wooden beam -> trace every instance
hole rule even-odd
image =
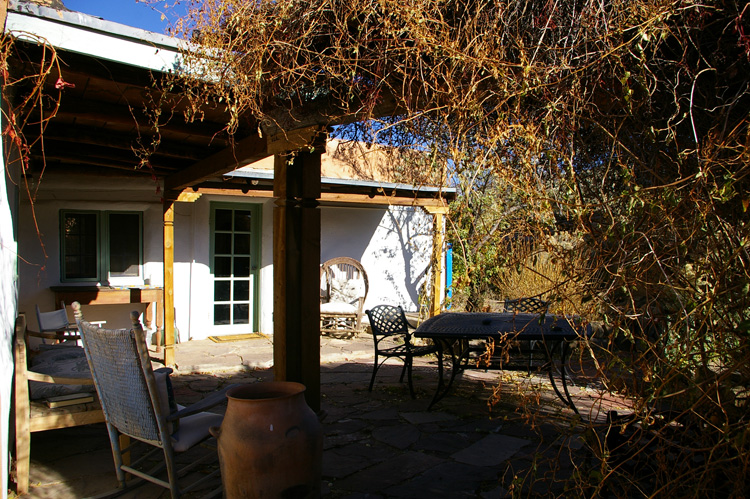
[[[44,155],[49,158],[64,160],[81,164],[92,164],[123,169],[134,169],[141,162],[132,150],[125,152],[109,149],[101,146],[87,145],[82,146],[73,142],[63,142],[55,140],[45,140],[45,148]],[[148,162],[155,168],[170,171],[178,171],[180,165],[190,164],[188,162],[177,160],[165,160],[152,155]],[[35,146],[33,152],[40,155]]]
[[[175,367],[174,346],[175,342],[174,333],[174,323],[175,319],[174,310],[174,201],[165,198],[163,205],[163,232],[164,268],[164,365],[170,367]]]
[[[169,176],[165,180],[165,190],[179,191],[218,175],[222,175],[237,168],[240,161],[248,161],[260,159],[267,156],[267,149],[266,140],[254,135],[239,141],[235,147],[229,147],[207,158],[196,163],[181,171]]]
[[[72,121],[91,120],[91,121],[136,127],[139,124],[145,133],[151,133],[153,130],[148,116],[144,114],[145,103],[136,103],[124,105],[67,96],[62,101],[60,107],[54,116],[64,121]],[[174,117],[167,123],[161,125],[159,130],[162,135],[173,133],[190,136],[200,137],[208,144],[211,140],[218,139],[218,135],[226,126],[219,123],[186,123],[182,121],[182,116],[178,115]],[[44,117],[50,117],[49,113]]]
[[[449,213],[449,208],[442,199],[443,202],[439,204],[424,205],[424,209],[427,213],[435,215],[436,214],[440,214],[445,215]]]
[[[443,232],[444,229],[443,224],[444,213],[433,213],[433,236],[432,271],[432,290],[430,316],[432,317],[439,314],[441,310],[442,280],[442,261],[444,237]]]
[[[320,325],[319,293],[320,237],[320,211],[317,207],[317,198],[320,194],[320,179],[322,147],[316,147],[314,152],[301,152],[290,159],[284,156],[275,156],[274,193],[276,197],[274,212],[274,379],[302,382],[306,387],[306,399],[309,406],[316,412],[320,409]]]
[[[426,208],[429,207],[441,207],[446,202],[441,199],[419,198],[408,197],[372,196],[365,194],[350,194],[328,193],[322,193],[321,198],[321,205],[350,204],[385,206],[414,206]]]
[[[313,143],[316,136],[320,131],[320,126],[312,126],[304,128],[297,129],[290,131],[277,134],[268,138],[268,154],[283,154],[294,151],[299,151],[309,146]]]
[[[0,27],[2,27],[2,31],[4,32],[5,31],[5,27],[7,16],[7,11],[9,0],[0,0]]]
[[[426,211],[433,208],[439,210],[445,208],[445,212],[447,213],[446,201],[444,199],[404,197],[393,197],[380,195],[339,193],[323,192],[320,196],[320,206],[355,205],[388,206],[413,206],[425,208]],[[199,187],[197,192],[207,194],[242,196],[256,198],[266,198],[273,197],[273,193],[268,190],[253,189],[243,190],[236,188]]]
[[[89,145],[98,146],[121,151],[132,155],[132,149],[136,144],[135,138],[131,131],[126,132],[113,130],[112,128],[104,129],[96,127],[83,126],[78,122],[74,127],[67,124],[57,123],[53,121],[44,129],[44,136],[46,141],[52,140],[72,142]],[[198,160],[206,154],[206,146],[192,146],[186,143],[172,144],[162,141],[155,154],[162,156],[193,162]],[[33,136],[28,132],[33,132],[32,128],[25,130],[27,138],[32,142],[37,136]]]
[[[244,191],[236,189],[206,188],[200,187],[197,192],[201,194],[213,195],[242,196],[252,198],[273,198],[273,192],[269,190],[252,190]]]

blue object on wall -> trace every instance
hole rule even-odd
[[[452,253],[452,243],[447,243],[446,248],[446,297],[448,298],[446,306],[446,310],[451,308],[452,291],[452,262],[453,258]]]

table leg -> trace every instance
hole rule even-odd
[[[568,348],[568,343],[565,341],[561,341],[560,348],[560,372],[564,395],[560,391],[554,378],[554,365],[553,356],[547,347],[546,342],[545,343],[545,348],[548,361],[547,360],[549,378],[553,388],[559,399],[569,407],[577,414],[579,413],[573,401],[568,389],[567,382],[567,378],[565,366],[567,358]]]
[[[464,340],[441,340],[435,340],[438,350],[438,386],[431,402],[428,407],[428,411],[436,403],[444,397],[450,390],[457,374],[461,368],[461,363],[465,355],[469,354],[468,343]],[[451,359],[451,375],[447,385],[444,380],[444,374],[443,361],[446,350],[450,351]]]
[[[567,382],[566,365],[568,348],[569,346],[567,341],[563,341],[561,348],[561,376],[563,387],[564,392],[567,399],[567,403],[572,410],[578,415],[580,415],[572,399],[568,389]]]
[[[443,372],[443,367],[444,341],[435,339],[435,343],[437,348],[438,370],[438,385],[435,393],[432,400],[428,406],[428,410],[431,409],[434,404],[442,398],[441,391],[444,387]]]
[[[144,319],[144,326],[147,330],[151,328],[152,319],[153,315],[153,302],[148,302],[146,305],[145,311],[143,315]]]

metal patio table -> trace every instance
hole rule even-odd
[[[578,414],[578,410],[573,402],[568,389],[565,365],[567,359],[570,343],[591,336],[591,326],[582,322],[579,317],[569,317],[551,314],[509,313],[458,313],[442,313],[423,322],[414,333],[415,337],[433,340],[438,350],[438,387],[430,404],[430,408],[449,391],[456,375],[461,369],[462,362],[468,359],[470,351],[469,344],[471,340],[492,340],[498,345],[508,341],[523,340],[540,342],[546,356],[545,366],[556,394],[565,404]],[[450,380],[446,383],[444,377],[443,360],[446,354],[450,355],[452,366]],[[563,393],[558,387],[554,374],[556,370],[560,373]],[[555,370],[555,352],[560,352],[557,356],[558,366]]]

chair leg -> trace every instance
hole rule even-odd
[[[376,374],[379,367],[378,358],[378,357],[376,352],[374,360],[373,371],[370,382],[368,391],[372,391],[374,384]]]
[[[530,377],[531,371],[533,359],[533,352],[536,347],[536,340],[531,340],[529,343],[529,357],[527,369],[527,373]]]
[[[416,398],[413,386],[412,375],[412,369],[413,359],[411,356],[407,356],[405,363],[405,367],[408,372],[408,383],[411,397],[414,399]]]
[[[407,372],[407,368],[408,358],[405,358],[403,359],[404,363],[399,380],[400,383],[403,383],[405,373]]]
[[[166,445],[164,448],[164,455],[167,468],[167,473],[172,499],[176,499],[181,496],[180,492],[177,481],[178,481],[177,470],[174,452],[171,445]]]
[[[123,464],[123,458],[120,446],[119,433],[117,429],[111,424],[107,423],[107,428],[110,440],[116,472],[117,480],[122,488],[126,488],[126,475],[122,468]]]
[[[26,494],[29,489],[30,449],[30,434],[28,430],[28,423],[25,430],[19,431],[17,421],[16,438],[16,491],[18,495]]]

